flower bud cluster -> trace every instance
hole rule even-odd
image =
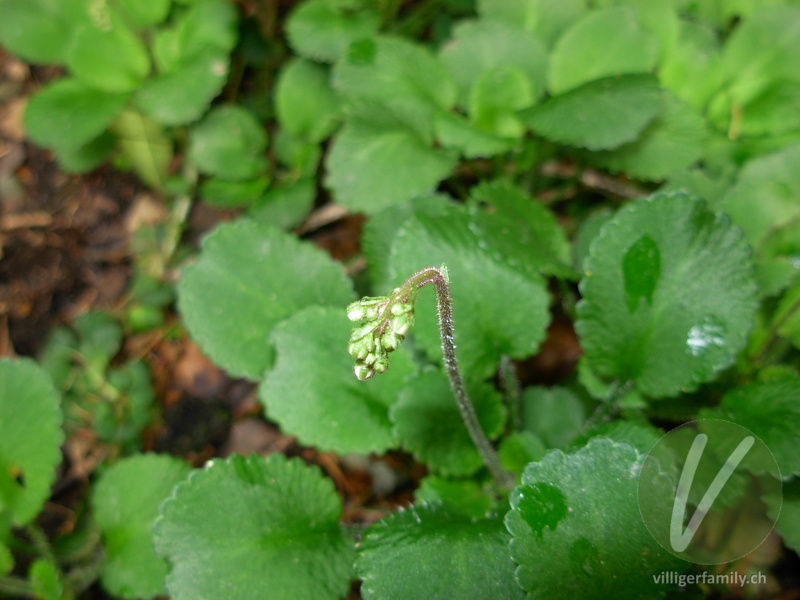
[[[392,296],[400,291],[396,289],[391,296],[373,297],[366,297],[349,305],[347,309],[348,318],[352,321],[366,321],[351,332],[348,350],[357,363],[353,371],[359,380],[365,380],[384,372],[389,366],[388,354],[398,348],[414,323],[414,298],[409,298],[400,303]]]

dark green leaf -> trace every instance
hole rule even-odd
[[[297,600],[302,597],[317,600],[337,600],[346,594],[350,584],[354,555],[353,542],[339,526],[342,506],[330,480],[323,478],[319,470],[306,465],[298,458],[289,460],[277,453],[267,457],[253,455],[248,458],[234,456],[225,461],[215,460],[177,487],[172,496],[163,506],[154,530],[156,551],[173,566],[166,585],[173,600],[196,600],[201,597],[210,600],[264,600]]]
[[[365,600],[441,600],[474,600],[478,598],[522,599],[525,595],[514,580],[514,566],[508,555],[508,537],[499,518],[492,518],[475,521],[437,506],[421,505],[392,515],[370,528],[360,547],[356,571],[363,580],[361,591]]]
[[[585,267],[586,275],[581,284],[583,299],[579,305],[577,327],[588,365],[599,374],[611,378],[634,381],[641,392],[654,397],[672,396],[713,378],[716,372],[729,365],[746,340],[757,307],[748,248],[726,218],[713,215],[703,202],[679,192],[673,195],[655,195],[629,205],[604,227],[592,245]]]

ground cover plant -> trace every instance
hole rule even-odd
[[[800,179],[800,4],[791,1],[637,0],[305,0],[298,2],[203,0],[0,0],[4,119],[0,186],[4,196],[0,386],[0,596],[49,600],[101,598],[254,599],[773,598],[796,594],[800,525]],[[717,438],[684,485],[696,444]],[[69,284],[47,283],[74,271]]]

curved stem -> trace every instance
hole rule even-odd
[[[429,283],[435,284],[440,335],[445,366],[450,383],[459,411],[472,440],[487,467],[498,484],[504,487],[512,487],[514,482],[513,478],[502,466],[497,453],[482,428],[460,373],[456,352],[452,303],[446,269],[430,267],[413,274],[400,289],[410,285],[418,289]]]

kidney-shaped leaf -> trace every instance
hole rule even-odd
[[[500,599],[511,600],[524,598],[524,594],[514,579],[514,565],[509,557],[507,532],[503,530],[501,518],[493,518],[474,520],[459,513],[446,510],[440,505],[422,505],[393,514],[370,528],[359,548],[359,557],[356,567],[359,576],[364,580],[361,591],[365,600],[439,600],[445,598],[449,600]]]
[[[275,329],[271,337],[275,345],[277,360],[274,368],[266,373],[260,396],[269,417],[277,421],[287,433],[297,436],[303,443],[342,453],[355,452],[360,453],[383,452],[394,444],[388,411],[398,392],[403,380],[411,370],[410,362],[402,350],[392,353],[389,371],[368,381],[358,381],[353,372],[354,363],[347,352],[347,342],[352,323],[348,322],[343,305],[340,309],[312,307],[286,320]]]
[[[59,449],[62,440],[60,398],[49,376],[30,359],[14,360],[2,359],[0,363],[0,523],[10,520],[17,525],[27,524],[35,517],[48,497],[55,474],[55,468],[62,458]]]
[[[174,486],[188,475],[191,470],[189,465],[171,456],[150,454],[134,456],[120,461],[103,473],[101,478],[93,490],[92,500],[95,511],[95,521],[102,533],[105,546],[105,557],[101,577],[104,588],[116,596],[127,598],[150,598],[165,594],[164,579],[167,573],[167,564],[154,551],[151,530],[161,504],[169,495]]]
[[[530,598],[546,600],[574,600],[610,597],[621,599],[660,598],[668,587],[654,584],[653,575],[669,569],[679,570],[678,560],[661,548],[648,531],[640,515],[637,497],[637,482],[641,465],[641,456],[633,447],[598,438],[571,455],[554,450],[539,462],[528,464],[520,485],[511,495],[511,509],[506,518],[506,524],[512,536],[511,556],[518,564],[517,579]],[[665,518],[669,519],[666,494],[663,507]]]
[[[353,299],[351,286],[340,267],[321,251],[278,229],[248,220],[241,220],[220,227],[205,239],[200,256],[196,263],[185,268],[178,289],[180,310],[191,334],[210,357],[232,374],[256,379],[261,377],[272,361],[273,353],[268,337],[276,323],[310,305],[329,305],[344,306]]]
[[[652,397],[673,396],[711,379],[717,371],[730,365],[749,333],[757,306],[749,248],[742,240],[741,231],[731,225],[727,217],[713,214],[702,201],[682,193],[671,195],[658,194],[631,204],[605,225],[592,244],[581,286],[583,299],[579,305],[577,328],[588,364],[596,373],[611,378],[634,381],[641,392]]]
[[[320,600],[337,600],[346,594],[351,579],[354,556],[353,542],[340,528],[341,502],[330,481],[324,478],[318,469],[306,466],[301,460],[274,454],[267,458],[257,455],[212,461],[205,469],[195,472],[175,489],[172,497],[164,503],[154,529],[156,551],[172,565],[166,586],[174,600],[231,600],[297,600],[301,598]]]

